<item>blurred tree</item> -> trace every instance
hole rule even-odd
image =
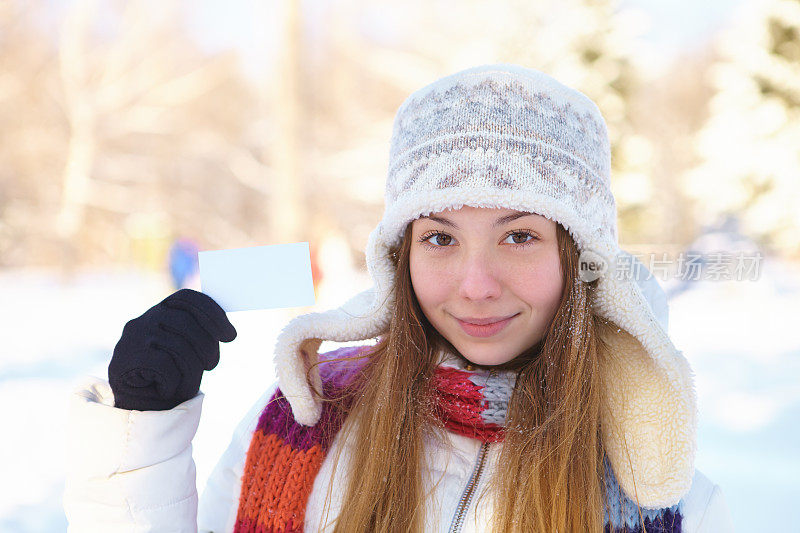
[[[31,259],[38,256],[39,263],[52,241],[53,226],[51,213],[57,208],[59,188],[53,177],[61,172],[64,146],[64,123],[55,95],[58,91],[58,73],[55,68],[54,53],[55,47],[41,23],[47,13],[38,2],[10,2],[0,2],[0,100],[0,266],[37,263]]]
[[[698,231],[695,208],[685,190],[682,175],[697,164],[699,159],[693,145],[694,134],[703,126],[708,112],[708,103],[713,91],[704,74],[715,59],[709,44],[703,44],[679,54],[656,72],[644,88],[636,92],[632,98],[632,126],[636,133],[632,133],[627,146],[632,149],[627,157],[638,171],[647,173],[654,184],[652,200],[640,212],[650,220],[647,242],[658,243],[660,252],[679,252],[697,237]],[[655,251],[645,246],[641,251],[647,253]]]
[[[248,241],[235,221],[239,206],[236,187],[230,187],[231,180],[215,174],[212,166],[223,164],[229,148],[237,145],[246,111],[242,98],[247,91],[236,82],[236,58],[229,54],[205,58],[181,31],[176,2],[129,1],[100,3],[95,0],[75,0],[70,4],[62,28],[59,49],[59,66],[62,80],[64,112],[68,123],[68,145],[62,180],[62,198],[55,229],[65,249],[73,252],[65,256],[65,268],[74,263],[75,252],[85,245],[79,235],[85,224],[87,208],[101,209],[112,220],[135,214],[139,218],[149,215],[160,221],[166,212],[171,215],[166,222],[179,227],[181,218],[200,212],[208,224],[201,230],[212,243],[222,233],[224,240]],[[127,241],[117,230],[125,226],[118,223],[105,240]],[[152,235],[159,240],[169,239],[172,228],[160,228]],[[208,168],[189,177],[181,174],[203,165]],[[104,226],[94,223],[84,229],[97,232]],[[184,186],[190,178],[193,197],[187,194]],[[191,233],[200,231],[199,219],[195,219]],[[157,244],[165,252],[166,242]]]
[[[761,243],[783,254],[800,256],[800,95],[800,0],[768,0],[745,2],[733,24],[720,37],[716,45],[720,58],[711,72],[716,93],[711,103],[710,115],[696,142],[702,161],[687,177],[686,187],[696,202],[695,206],[700,222],[713,225],[727,216],[739,217],[744,231],[759,239]]]
[[[183,31],[177,1],[118,1],[72,0],[57,19],[46,11],[44,2],[3,2],[0,15],[5,22],[0,55],[5,64],[6,91],[0,91],[0,129],[6,140],[0,154],[3,172],[0,187],[0,246],[3,265],[61,264],[66,273],[83,264],[141,262],[145,267],[163,267],[169,240],[177,234],[198,236],[207,247],[249,245],[264,239],[268,231],[263,203],[269,191],[268,172],[254,173],[254,169],[266,169],[244,137],[254,93],[241,74],[238,56],[232,53],[206,54]]]
[[[264,146],[273,164],[272,192],[268,207],[276,237],[293,242],[305,238],[302,223],[306,220],[307,214],[304,201],[306,176],[302,164],[302,149],[304,145],[301,131],[305,118],[303,111],[305,100],[300,92],[302,63],[304,56],[304,39],[299,0],[285,0],[273,6],[278,11],[279,31],[277,66],[269,81],[265,94],[269,95],[268,110],[280,134],[268,145]]]

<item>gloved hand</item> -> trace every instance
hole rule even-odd
[[[140,316],[126,323],[120,339],[116,345],[108,369],[108,379],[115,398],[115,407],[131,410],[151,411],[168,410],[198,394],[203,371],[213,369],[218,364],[220,355],[219,342],[229,342],[235,339],[237,333],[224,311],[210,296],[185,287],[173,293]]]

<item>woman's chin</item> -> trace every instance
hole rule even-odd
[[[501,365],[513,360],[513,356],[500,357],[496,354],[482,354],[476,351],[469,350],[465,350],[460,353],[461,357],[468,363],[474,366],[488,369],[496,366]]]

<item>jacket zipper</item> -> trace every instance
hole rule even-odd
[[[456,533],[460,531],[463,523],[465,513],[469,506],[470,501],[484,466],[486,453],[488,449],[489,442],[482,442],[477,461],[467,485],[462,494],[449,529],[449,533]]]
[[[458,533],[461,529],[463,522],[465,513],[468,508],[474,491],[483,469],[486,455],[489,446],[489,442],[483,442],[478,454],[477,461],[466,487],[462,493],[458,506],[454,514],[448,533]],[[489,376],[495,376],[497,373],[494,368],[489,371]]]

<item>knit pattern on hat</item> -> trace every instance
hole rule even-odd
[[[489,194],[491,190],[523,190],[562,200],[577,216],[574,222],[603,233],[603,238],[616,240],[616,207],[610,188],[610,149],[605,122],[593,102],[577,91],[570,90],[549,78],[527,78],[510,76],[502,70],[485,69],[459,76],[458,83],[433,85],[414,94],[398,110],[392,137],[389,174],[386,182],[385,199],[388,212],[395,204],[402,206],[419,191],[427,192],[456,188],[481,188]],[[416,216],[409,212],[406,217],[385,228],[387,237],[396,241],[400,236],[397,225],[403,225]],[[579,240],[584,231],[577,231]]]
[[[247,453],[234,533],[299,533],[303,531],[306,507],[314,482],[333,439],[343,424],[342,405],[325,401],[320,421],[311,427],[297,423],[282,392],[278,389],[264,408],[252,437]],[[454,433],[487,442],[502,442],[507,408],[516,378],[513,372],[468,371],[441,363],[437,368],[433,380],[437,401],[436,411],[446,428]],[[609,497],[606,514],[605,530],[626,533],[642,532],[638,509],[624,494],[616,482],[610,464],[606,462],[606,486]],[[648,532],[677,533],[681,531],[683,501],[671,507],[662,509],[642,509],[642,517]],[[335,372],[324,375],[323,390],[326,395],[339,394],[361,364],[347,362]],[[325,354],[325,358],[354,357],[369,350],[370,346],[345,347]]]

